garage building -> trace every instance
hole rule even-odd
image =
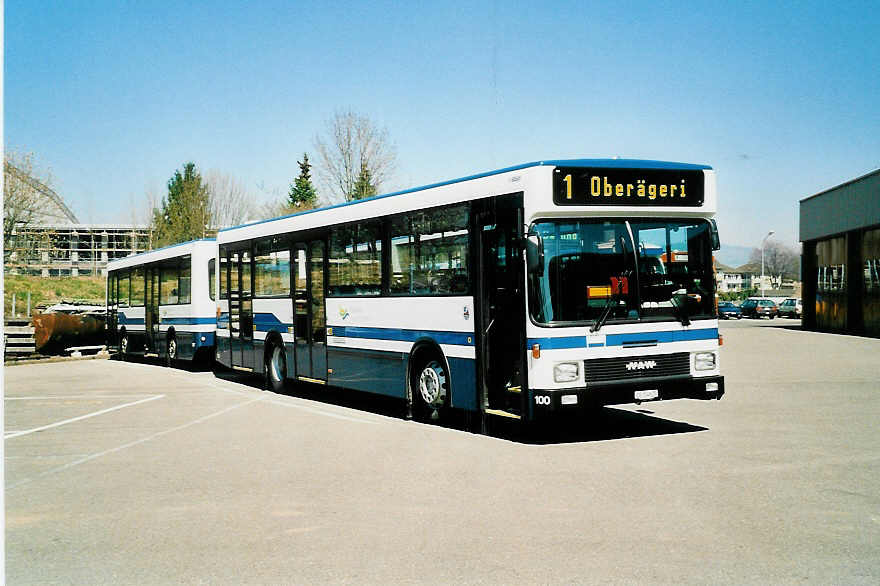
[[[803,329],[880,337],[880,168],[866,175],[802,200],[800,204],[800,238],[803,248],[802,268],[803,290]]]

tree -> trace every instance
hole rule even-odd
[[[8,259],[11,253],[24,247],[29,248],[35,245],[26,235],[29,228],[39,220],[42,215],[41,210],[49,205],[46,192],[52,193],[48,186],[51,178],[39,179],[33,165],[33,154],[20,154],[7,150],[4,155],[4,178],[3,233],[4,259]]]
[[[161,201],[161,208],[154,209],[152,226],[154,234],[154,246],[159,247],[205,237],[210,224],[210,199],[209,188],[204,182],[194,163],[190,162],[184,164],[182,172],[178,169],[168,182],[168,196]]]
[[[768,240],[764,247],[764,271],[767,276],[780,276],[785,279],[796,279],[799,277],[800,265],[800,253],[793,247],[774,240]],[[753,264],[757,266],[759,271],[761,266],[761,248],[756,248],[752,250],[749,260],[749,264]]]
[[[304,153],[303,160],[297,162],[300,169],[300,174],[290,186],[288,197],[288,204],[291,209],[297,211],[312,209],[317,205],[317,193],[311,181],[311,165],[309,161],[307,153]]]
[[[352,191],[352,199],[362,199],[376,195],[378,192],[372,180],[372,176],[370,170],[366,165],[362,165],[361,169]]]
[[[319,158],[317,167],[320,178],[330,193],[346,201],[356,200],[356,189],[359,179],[368,172],[369,183],[376,192],[393,174],[396,164],[396,152],[389,139],[387,129],[379,129],[369,118],[349,110],[337,112],[327,123],[326,133],[328,138],[316,136],[314,142]]]
[[[255,218],[256,212],[254,204],[254,199],[240,183],[233,176],[218,171],[212,170],[206,173],[205,180],[209,194],[209,228],[219,228],[239,225]]]

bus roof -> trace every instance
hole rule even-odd
[[[505,173],[540,166],[559,166],[593,168],[642,169],[695,170],[712,170],[711,166],[696,164],[650,160],[628,159],[572,159],[568,160],[551,160],[531,162],[496,170],[394,192],[328,206],[263,220],[254,221],[221,229],[217,232],[222,232],[306,214],[338,208],[374,200],[397,196]]]
[[[177,256],[184,256],[203,243],[212,243],[216,242],[216,238],[203,238],[169,245],[156,249],[145,251],[137,254],[115,259],[108,262],[107,267],[108,271],[135,266],[139,264],[163,260]],[[178,254],[165,254],[172,249],[188,246],[189,251],[185,250],[176,251]]]

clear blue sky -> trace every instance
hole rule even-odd
[[[5,8],[5,142],[8,147],[34,152],[40,165],[51,170],[56,188],[84,222],[131,221],[131,204],[141,205],[148,190],[161,194],[170,175],[186,161],[233,175],[258,197],[284,192],[297,172],[296,162],[336,109],[352,108],[386,127],[399,153],[398,174],[390,188],[403,188],[540,159],[615,156],[706,163],[717,169],[720,194],[719,222],[725,243],[756,247],[771,228],[784,243],[797,243],[798,200],[880,167],[880,17],[876,2],[799,3],[533,2],[349,3],[292,2],[52,2],[9,0]]]

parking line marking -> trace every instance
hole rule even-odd
[[[91,394],[89,395],[75,395],[59,396],[55,395],[39,396],[6,397],[4,397],[4,400],[33,400],[56,399],[95,399],[118,398],[126,398],[142,396],[151,397],[155,395],[140,393],[132,393],[134,394],[102,395]]]
[[[95,459],[139,445],[168,434],[185,429],[226,413],[235,409],[260,401],[264,400],[264,397],[259,397],[254,399],[233,405],[208,415],[201,417],[189,422],[163,431],[157,432],[149,436],[100,452],[86,456],[69,463],[43,472],[33,477],[23,479],[6,487],[7,490],[29,483],[40,478],[66,470]]]
[[[115,411],[128,407],[159,399],[167,396],[163,394],[161,395],[155,395],[144,399],[116,406],[73,418],[28,430],[20,431],[6,434],[4,437],[6,440],[27,435],[33,433],[50,429],[86,419]]]

